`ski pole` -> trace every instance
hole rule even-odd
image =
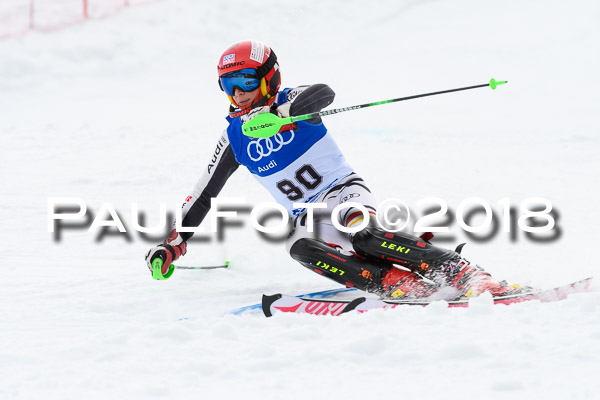
[[[207,269],[228,268],[230,263],[229,261],[226,261],[224,265],[212,266],[177,266],[173,264],[170,265],[168,270],[163,276],[162,269],[163,261],[159,258],[155,258],[152,263],[152,277],[157,280],[165,280],[169,278],[173,273],[175,269],[185,269],[190,270]]]
[[[230,263],[229,261],[226,261],[224,265],[210,266],[185,266],[175,265],[175,269],[185,269],[190,270],[209,269],[228,268],[228,267]]]
[[[346,107],[328,110],[290,117],[284,118],[280,118],[271,113],[266,113],[260,114],[249,121],[243,124],[242,129],[244,135],[256,138],[265,138],[273,136],[280,132],[280,129],[295,122],[334,114],[349,111],[385,104],[402,101],[448,93],[485,87],[489,87],[494,90],[498,86],[506,83],[509,81],[497,81],[492,78],[489,83],[453,89],[415,95],[387,100]]]

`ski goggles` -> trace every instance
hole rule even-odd
[[[260,86],[260,80],[255,69],[247,68],[221,76],[219,82],[222,90],[229,96],[233,96],[236,87],[245,92],[252,91]]]

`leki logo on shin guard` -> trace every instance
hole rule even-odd
[[[388,249],[407,254],[410,250],[410,248],[409,248],[391,243],[388,244],[385,240],[381,245],[381,247],[388,248]]]
[[[336,267],[334,267],[328,264],[321,261],[318,261],[315,265],[330,272],[335,273],[339,273],[340,277],[341,276],[346,272]]]

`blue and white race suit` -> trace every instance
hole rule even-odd
[[[213,155],[203,175],[195,185],[192,193],[183,205],[183,226],[198,226],[209,211],[212,197],[216,197],[227,180],[240,165],[244,165],[252,174],[270,193],[278,204],[283,205],[294,220],[295,231],[304,224],[302,218],[303,208],[294,208],[293,203],[325,202],[329,211],[349,195],[369,209],[374,210],[371,195],[363,181],[349,166],[330,133],[319,119],[313,123],[305,121],[296,122],[298,130],[285,131],[269,138],[252,138],[242,134],[242,125],[248,116],[247,115],[235,118],[227,117],[229,126],[219,139]],[[291,103],[290,114],[294,116],[294,103],[309,86],[303,86],[293,89],[285,89],[278,92],[276,100],[277,104]],[[193,234],[181,232],[182,239],[186,240]],[[319,109],[306,111],[306,107],[302,107],[303,113],[319,111]],[[342,219],[344,224],[344,219],[354,210],[348,210]],[[294,240],[299,238],[298,233],[294,235]]]

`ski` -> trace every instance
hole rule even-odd
[[[324,298],[330,297],[342,293],[356,291],[356,288],[339,288],[337,289],[333,289],[321,291],[312,292],[288,297],[299,298],[311,298],[315,297]],[[229,314],[238,315],[254,310],[262,308],[262,303],[258,303],[235,309],[229,312]]]
[[[434,302],[426,299],[380,299],[361,297],[350,300],[332,300],[296,297],[280,294],[262,296],[262,309],[265,316],[269,317],[278,312],[302,313],[316,315],[328,315],[337,316],[352,311],[362,313],[372,309],[392,309],[402,305],[419,306],[426,306]],[[588,291],[592,277],[551,289],[543,290],[533,290],[511,295],[493,297],[494,304],[501,304],[508,305],[528,301],[536,300],[547,302],[564,300],[569,294]],[[462,298],[457,300],[448,301],[448,307],[468,307],[470,298]]]

